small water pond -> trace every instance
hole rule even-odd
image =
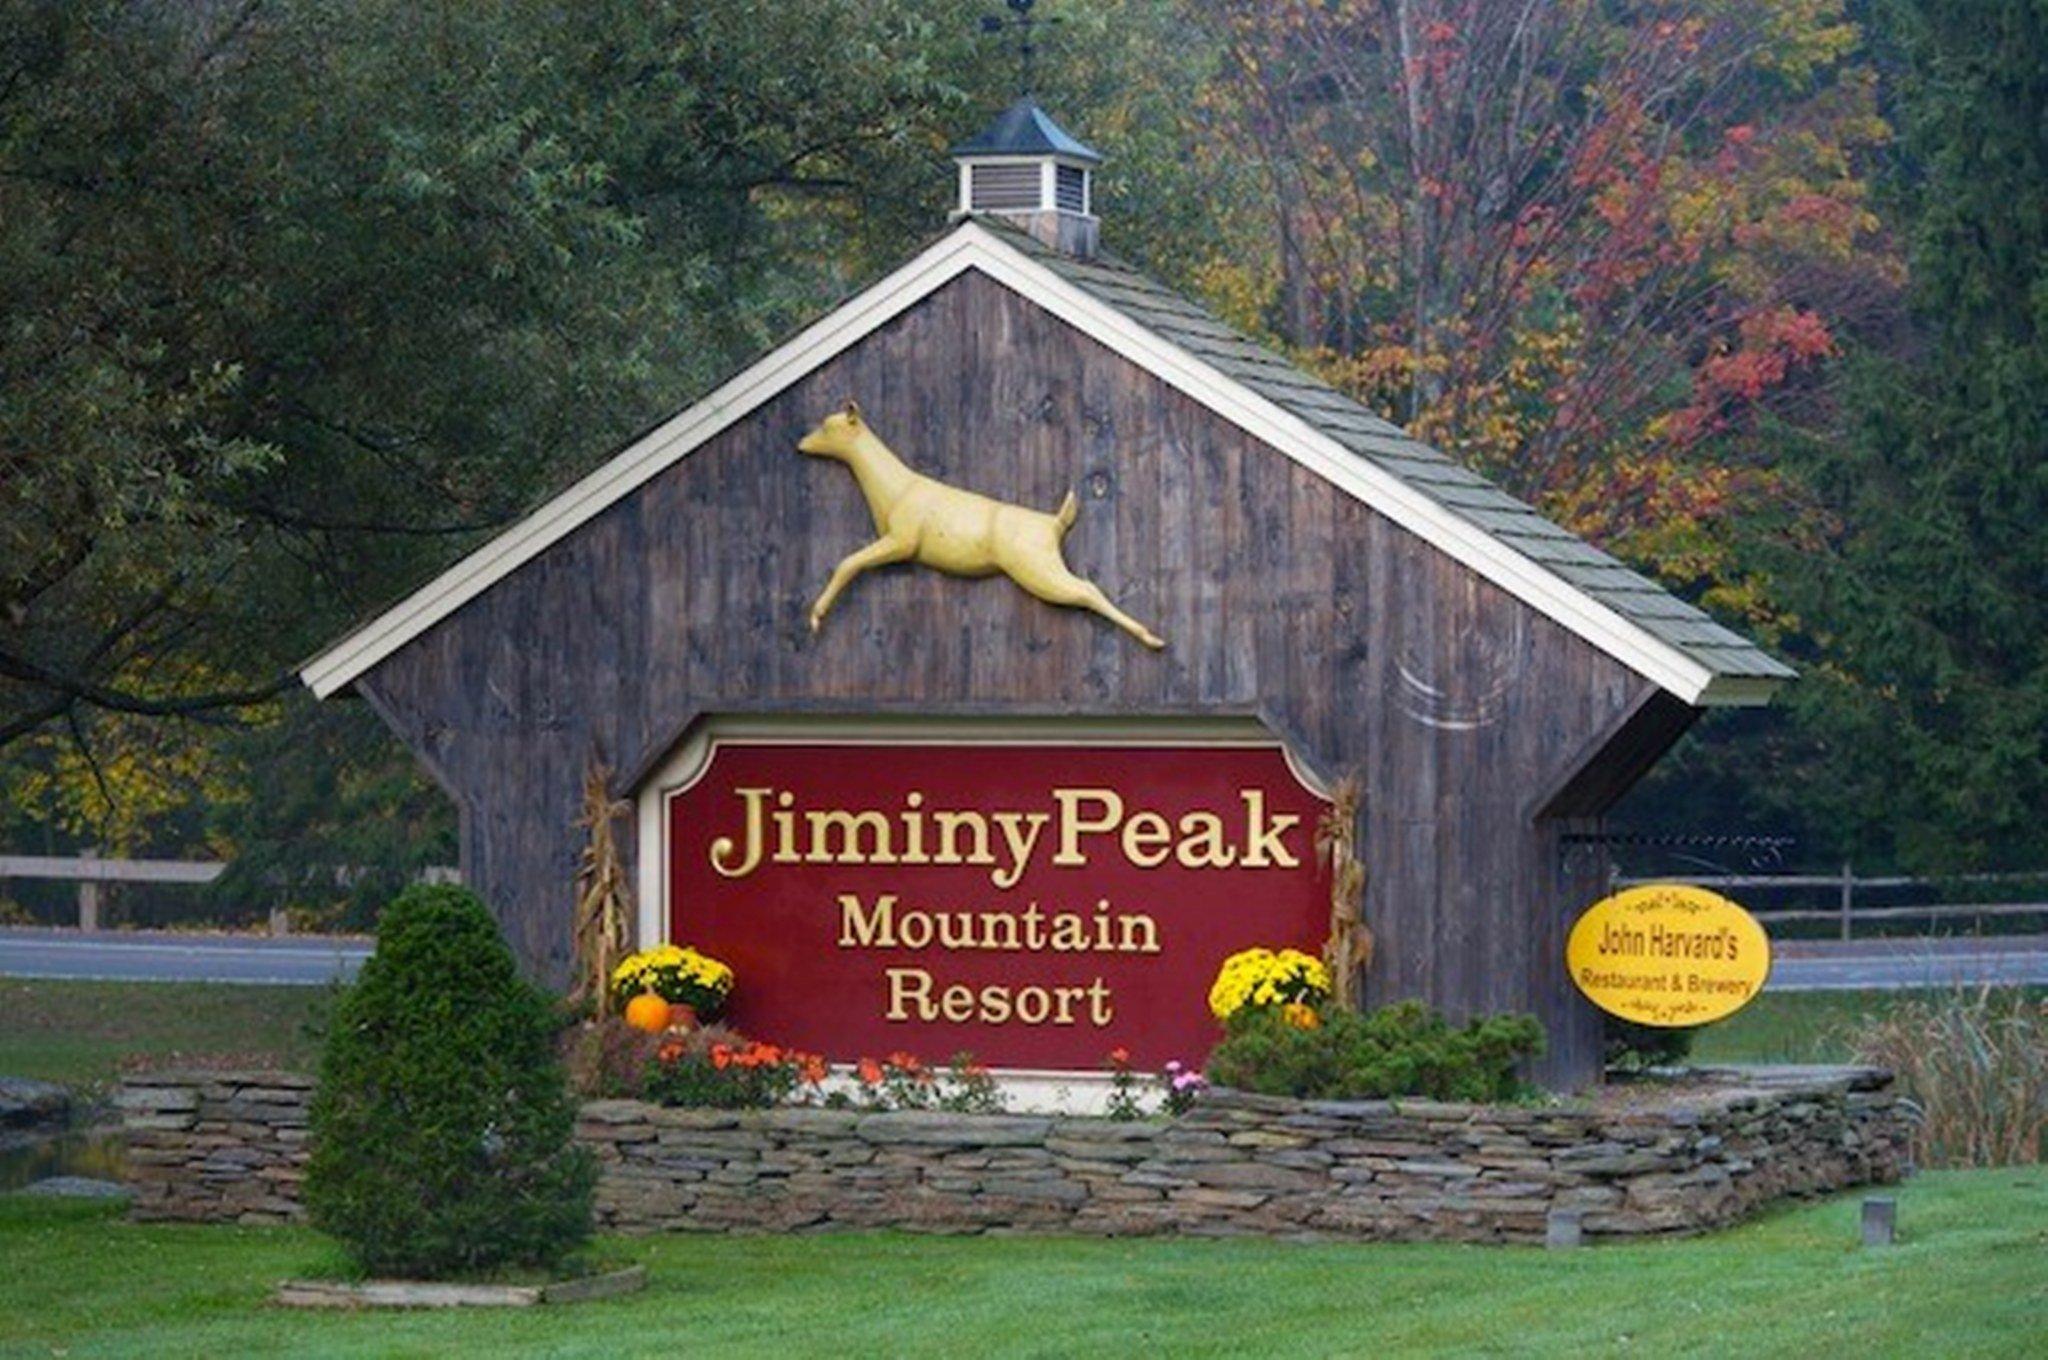
[[[19,1189],[40,1180],[57,1176],[76,1176],[115,1181],[123,1180],[125,1171],[124,1143],[118,1129],[107,1127],[72,1130],[53,1136],[0,1147],[0,1193]]]

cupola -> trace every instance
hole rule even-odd
[[[1092,210],[1092,175],[1103,156],[1063,130],[1030,96],[1016,101],[979,134],[951,148],[959,169],[959,200],[956,216],[989,216],[1008,221],[1054,249],[1085,258],[1096,254],[1099,223]]]

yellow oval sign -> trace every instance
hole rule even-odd
[[[1650,884],[1630,888],[1595,903],[1575,922],[1567,942],[1567,964],[1574,982],[1593,1003],[1609,1013],[1642,1025],[1675,1028],[1700,1025],[1731,1015],[1761,992],[1770,970],[1770,942],[1759,922],[1737,904],[1708,890],[1683,884]]]

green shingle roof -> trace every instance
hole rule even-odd
[[[1031,97],[1025,96],[1010,106],[980,133],[953,146],[950,153],[957,157],[1005,155],[1057,155],[1096,164],[1103,159],[1100,154],[1065,131]]]
[[[1790,667],[1635,570],[1543,517],[1535,510],[1347,396],[1221,322],[1205,310],[1125,262],[1106,254],[1084,260],[1049,248],[1023,232],[983,216],[977,222],[1080,289],[1319,430],[1329,438],[1536,563],[1714,673],[1730,679],[1786,680],[1797,675]]]

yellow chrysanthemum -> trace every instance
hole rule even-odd
[[[1218,1020],[1227,1020],[1244,1008],[1280,1005],[1317,1005],[1328,997],[1331,986],[1327,969],[1320,959],[1294,949],[1273,950],[1256,948],[1236,953],[1225,960],[1209,993],[1209,1007]]]

